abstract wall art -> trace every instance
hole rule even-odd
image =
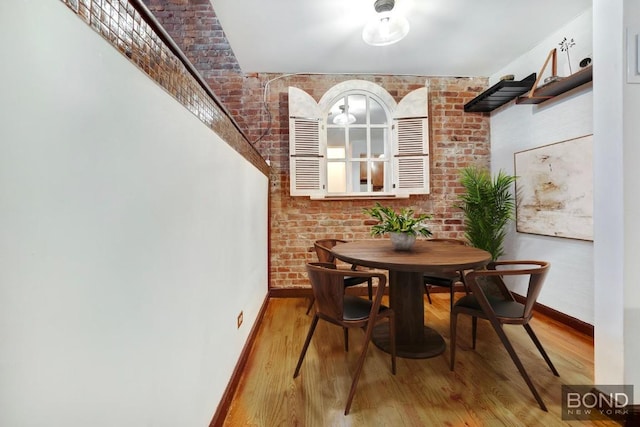
[[[516,228],[518,232],[593,241],[593,217],[592,134],[581,137],[514,153],[516,184]]]

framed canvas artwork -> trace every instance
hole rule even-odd
[[[592,135],[585,136],[515,153],[514,155],[516,182],[516,228],[518,232],[593,241],[593,189],[592,166]]]

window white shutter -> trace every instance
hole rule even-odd
[[[428,91],[426,87],[412,91],[401,100],[394,114],[394,188],[396,194],[408,195],[413,194],[426,194],[430,193],[429,176],[429,136],[428,113]]]
[[[290,142],[289,146],[290,166],[290,195],[295,196],[316,196],[324,193],[323,185],[325,172],[325,163],[320,151],[321,127],[321,118],[318,105],[312,97],[302,90],[289,86],[289,134]]]

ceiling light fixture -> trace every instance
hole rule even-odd
[[[356,117],[345,109],[345,105],[340,105],[339,108],[341,111],[341,113],[337,115],[333,118],[333,123],[339,125],[353,124],[356,120]]]
[[[377,13],[376,17],[366,24],[362,34],[363,40],[368,44],[375,46],[383,46],[392,44],[397,42],[404,38],[408,33],[410,28],[409,23],[405,17],[397,14],[393,14],[392,10],[395,4],[395,0],[375,0],[374,7]]]

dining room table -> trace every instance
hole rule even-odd
[[[482,268],[492,259],[489,252],[470,246],[437,241],[417,240],[411,250],[395,250],[389,238],[360,240],[335,245],[331,251],[336,258],[351,264],[388,271],[389,305],[395,313],[396,356],[415,359],[434,357],[444,352],[446,347],[444,339],[440,333],[425,324],[424,289],[424,273],[448,273]],[[383,351],[390,352],[389,328],[385,323],[375,326],[372,341]]]

